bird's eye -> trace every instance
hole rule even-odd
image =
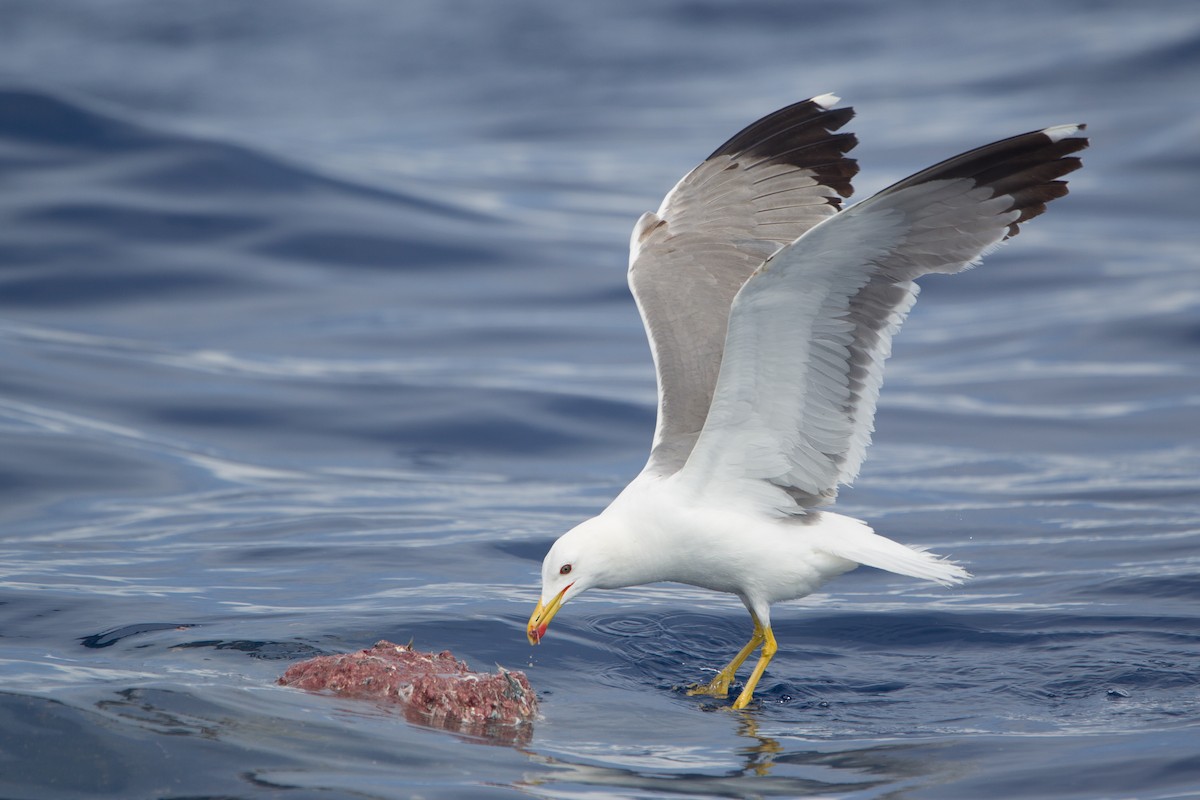
[[[560,574],[565,575],[569,574],[572,570],[572,564],[564,564],[560,569]]]

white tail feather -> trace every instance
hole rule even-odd
[[[971,577],[970,573],[959,565],[926,551],[901,544],[875,533],[867,524],[843,516],[842,519],[854,525],[842,525],[836,536],[829,536],[830,542],[822,542],[821,549],[833,555],[868,566],[903,575],[938,583],[946,586],[958,584]]]

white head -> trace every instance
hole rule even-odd
[[[542,564],[542,590],[540,599],[528,622],[527,635],[531,644],[539,643],[552,619],[564,603],[589,588],[616,588],[650,582],[658,578],[647,577],[647,566],[632,534],[627,527],[603,514],[582,523],[561,536],[550,549]]]

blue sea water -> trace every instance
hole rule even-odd
[[[511,797],[1200,798],[1200,108],[1200,11],[1193,2],[699,2],[206,2],[6,0],[0,7],[0,796],[7,798],[507,798]],[[749,634],[736,599],[676,585],[588,594],[566,607],[537,651],[523,638],[545,547],[562,531],[600,509],[641,467],[653,427],[654,375],[624,274],[629,228],[688,169],[742,125],[784,104],[832,90],[858,109],[859,198],[941,158],[1000,137],[1057,123],[1087,121],[1093,142],[1067,196],[975,271],[929,281],[894,350],[867,465],[838,506],[892,536],[960,559],[977,577],[948,590],[863,568],[774,613],[780,648],[751,711],[737,714],[679,689],[721,666]],[[523,668],[542,697],[542,719],[514,740],[471,737],[413,725],[393,711],[274,686],[292,660],[367,646],[383,638],[452,651],[478,669]]]

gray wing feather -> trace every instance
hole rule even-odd
[[[722,357],[730,305],[744,282],[770,255],[840,209],[842,198],[850,196],[857,163],[844,155],[857,143],[852,133],[833,133],[853,117],[852,108],[831,109],[837,98],[828,94],[781,109],[739,132],[681,180],[666,197],[657,212],[644,214],[635,226],[631,241],[629,283],[644,322],[657,370],[659,394],[658,422],[647,471],[668,475],[683,465],[707,416]]]
[[[918,295],[914,279],[931,272],[954,273],[973,265],[986,251],[1019,232],[1019,225],[1044,211],[1047,203],[1068,193],[1062,177],[1081,165],[1072,154],[1088,146],[1079,126],[1060,126],[1003,140],[956,157],[906,179],[818,225],[774,255],[744,285],[733,302],[724,357],[708,418],[679,479],[710,495],[729,490],[731,499],[749,496],[787,514],[832,501],[839,485],[856,477],[871,436],[884,362],[890,353],[891,341]]]

